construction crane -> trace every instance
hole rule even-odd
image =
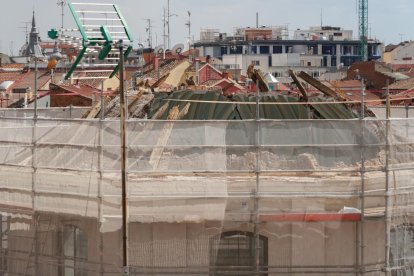
[[[368,0],[358,0],[358,5],[359,25],[359,29],[360,51],[360,55],[361,61],[367,61],[368,59],[368,26],[369,28],[368,19]]]

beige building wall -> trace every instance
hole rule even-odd
[[[392,52],[386,52],[384,53],[383,54],[383,63],[384,61],[387,65],[388,64],[392,63],[393,57]]]
[[[351,222],[320,222],[308,223],[299,222],[295,223],[267,223],[260,226],[260,234],[268,238],[268,267],[339,266],[353,266],[356,262],[356,246],[357,242],[356,224]],[[172,223],[162,223],[146,224],[134,223],[129,225],[129,250],[130,264],[135,267],[140,267],[171,270],[183,268],[205,268],[210,265],[211,247],[211,242],[221,231],[249,231],[254,230],[247,224],[235,224],[226,226],[222,229],[213,230],[213,224],[202,223],[198,224]],[[104,239],[102,256],[104,264],[111,265],[113,270],[116,266],[121,267],[122,238],[119,231],[100,235],[97,231],[97,224],[90,221],[74,223],[87,233],[88,241],[88,263],[92,264],[91,268],[99,270],[100,256],[100,238]],[[379,263],[384,261],[384,230],[383,223],[378,221],[366,221],[365,226],[365,263]],[[47,243],[38,243],[39,248],[43,248],[45,254],[59,255],[59,234],[55,232],[44,239]],[[52,269],[51,266],[39,266],[42,275],[55,275],[56,269]],[[10,243],[20,250],[24,249],[21,242],[11,240]],[[13,265],[23,269],[24,265],[14,261]],[[29,250],[31,243],[27,243],[25,250]],[[99,275],[99,272],[91,273],[87,275]],[[63,219],[60,225],[66,224]],[[308,275],[307,273],[297,275]],[[316,273],[315,275],[325,275]]]

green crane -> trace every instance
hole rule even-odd
[[[358,0],[358,5],[359,25],[359,29],[360,51],[360,55],[361,61],[367,61],[368,59],[368,0]]]

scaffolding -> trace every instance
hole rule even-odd
[[[255,120],[233,121],[157,121],[128,119],[127,124],[128,244],[130,275],[406,275],[413,275],[414,239],[413,208],[414,182],[414,119],[292,120],[262,120],[257,113]],[[122,273],[122,239],[120,131],[120,120],[107,120],[0,118],[0,224],[1,243],[0,275],[118,275]]]

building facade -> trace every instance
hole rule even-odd
[[[414,64],[414,41],[407,41],[397,45],[393,45],[387,46],[386,52],[384,54],[384,62],[388,64],[407,64],[411,65]]]
[[[348,275],[381,276],[412,275],[414,264],[413,173],[412,120],[392,120],[329,120],[201,121],[172,121],[128,120],[128,157],[127,174],[128,196],[128,259],[131,275],[230,275],[274,276],[279,275]],[[122,230],[119,122],[115,120],[94,121],[43,119],[9,119],[0,119],[1,133],[5,134],[1,152],[0,211],[0,275],[90,276],[118,275],[122,274]]]
[[[286,76],[289,69],[305,71],[315,76],[344,67],[347,67],[360,60],[359,51],[359,40],[352,40],[352,31],[343,30],[333,27],[322,27],[322,29],[312,28],[307,31],[296,30],[294,39],[282,39],[283,37],[272,36],[270,31],[264,28],[264,33],[269,34],[253,35],[247,35],[252,29],[245,29],[244,32],[238,30],[234,36],[229,36],[221,34],[220,36],[210,36],[210,40],[201,40],[195,43],[194,47],[199,50],[201,56],[210,56],[215,58],[222,59],[224,67],[241,69],[242,73],[245,74],[248,66],[253,63],[265,72],[270,72],[277,77]],[[368,47],[369,59],[374,60],[379,60],[382,56],[382,47],[380,42],[370,40]],[[315,33],[319,35],[311,35]]]

